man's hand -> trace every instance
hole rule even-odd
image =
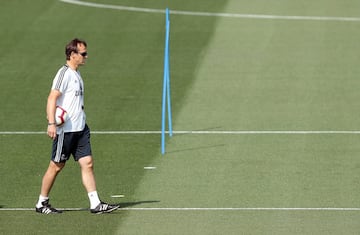
[[[50,138],[54,140],[56,137],[57,132],[56,125],[57,124],[48,124],[47,133]]]

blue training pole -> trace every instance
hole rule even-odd
[[[167,50],[167,86],[167,90],[168,114],[168,121],[169,135],[171,138],[172,134],[172,115],[171,102],[170,83],[170,47],[169,49],[170,37],[169,33],[170,31],[170,20],[167,20],[167,29],[168,27],[167,38],[168,43]]]
[[[163,84],[162,105],[162,120],[161,141],[161,153],[165,155],[165,137],[166,115],[166,101],[168,101],[168,108],[169,128],[169,132],[171,137],[172,135],[171,113],[170,94],[170,88],[169,73],[170,75],[169,68],[169,30],[170,26],[169,15],[169,10],[167,7],[166,12],[166,25],[165,38],[164,59],[164,71]]]

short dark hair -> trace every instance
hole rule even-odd
[[[86,47],[87,47],[87,43],[83,40],[76,38],[72,40],[66,45],[65,50],[66,60],[70,60],[71,53],[73,52],[78,53],[78,52],[77,48],[78,44],[82,44]]]

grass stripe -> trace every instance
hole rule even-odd
[[[323,21],[345,21],[360,22],[360,17],[342,17],[320,16],[285,16],[277,15],[255,14],[250,14],[228,13],[221,13],[201,12],[187,11],[171,10],[171,14],[183,15],[198,16],[222,17],[235,18],[263,19],[278,20],[300,20]],[[85,6],[92,7],[108,9],[118,10],[139,12],[148,13],[159,13],[164,14],[166,10],[162,9],[155,9],[147,8],[133,7],[118,5],[103,4],[97,3],[93,3],[76,0],[59,0],[66,3],[67,3]]]

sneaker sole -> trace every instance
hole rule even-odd
[[[59,210],[56,211],[53,211],[49,210],[51,211],[42,210],[38,208],[35,208],[35,211],[38,213],[47,215],[52,214],[60,214],[63,212]]]

